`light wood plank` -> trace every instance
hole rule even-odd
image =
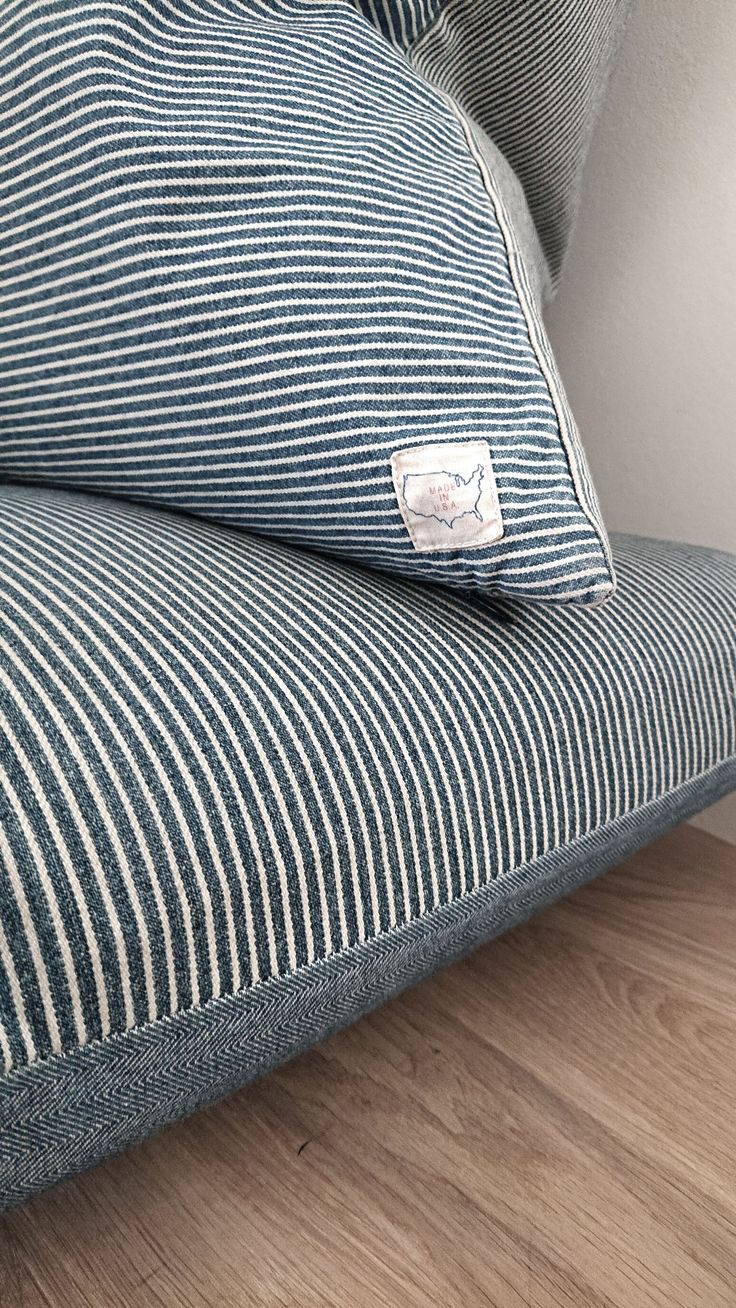
[[[0,1228],[0,1304],[9,1308],[310,1308],[314,1306],[417,1308],[733,1308],[736,1303],[736,848],[684,826],[620,868],[238,1095],[121,1157],[7,1215]]]

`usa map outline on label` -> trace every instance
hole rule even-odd
[[[418,517],[435,519],[452,530],[456,521],[467,516],[474,516],[479,523],[484,521],[483,516],[478,508],[483,492],[483,482],[485,471],[482,462],[478,464],[466,479],[461,474],[444,470],[427,473],[404,473],[402,483],[402,497],[409,511]],[[419,495],[419,502],[423,503],[427,495],[431,495],[435,502],[434,507],[441,512],[426,513],[414,507],[407,496],[408,482],[419,483],[416,487]],[[473,503],[468,507],[460,507],[453,498],[454,493],[470,486],[477,477],[477,494]],[[461,509],[450,517],[448,513],[457,508]],[[440,479],[446,479],[444,485]]]

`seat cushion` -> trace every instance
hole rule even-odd
[[[521,188],[504,173],[515,224],[496,180],[500,157],[346,0],[144,0],[87,7],[82,31],[78,0],[19,1],[0,10],[0,63],[8,89],[0,98],[0,129],[6,160],[0,185],[0,472],[2,476],[112,493],[187,511],[407,575],[565,602],[598,603],[613,589],[610,551],[583,454],[518,245],[531,226]]]
[[[620,593],[601,610],[510,603],[403,581],[187,517],[64,491],[5,486],[0,499],[0,572],[2,576],[2,913],[0,985],[0,1191],[9,1203],[95,1160],[267,1069],[432,969],[593,875],[736,783],[736,559],[702,549],[629,538],[617,539]]]

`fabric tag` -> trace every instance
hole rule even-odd
[[[416,551],[436,551],[479,548],[500,540],[504,534],[501,512],[488,442],[480,440],[420,446],[394,452],[391,458],[393,480],[401,515]]]

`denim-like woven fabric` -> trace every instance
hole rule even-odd
[[[736,785],[736,759],[732,759],[664,796],[509,875],[375,938],[293,972],[144,1025],[0,1077],[0,1209],[17,1204],[30,1195],[99,1162],[264,1074],[458,957],[511,927],[615,864],[669,828],[714,801]]]
[[[547,260],[552,286],[556,285],[580,199],[582,171],[607,79],[632,6],[630,0],[435,0],[353,0],[356,4],[427,80],[454,98],[466,114],[484,129],[504,155],[523,184]]]
[[[395,579],[205,522],[110,500],[35,488],[5,487],[0,498],[0,815],[0,1054],[6,1070],[0,1121],[13,1177],[9,1196],[71,1170],[292,1051],[391,990],[503,924],[499,906],[508,892],[515,913],[567,888],[736,781],[736,559],[713,551],[626,538],[617,541],[620,593],[600,610],[513,603]],[[163,1075],[156,1039],[169,1040],[169,1018],[186,1012],[202,1035],[202,1061],[161,1096],[140,1087]],[[239,1038],[220,1051],[217,1021],[209,1034],[191,1014],[206,1010],[232,1021]],[[76,1078],[97,1067],[107,1090],[99,1106]],[[39,1102],[53,1083],[60,1096],[56,1116]],[[142,1029],[131,1064],[119,1041]],[[363,978],[353,996],[346,978],[354,964]],[[118,1053],[133,1081],[115,1082]],[[64,1138],[64,1095],[76,1106]]]
[[[541,323],[517,236],[489,164],[466,121],[347,0],[131,0],[127,3],[15,0],[0,9],[1,122],[4,168],[0,197],[0,472],[6,477],[102,491],[175,507],[404,574],[551,600],[597,602],[612,590],[610,555],[586,464]],[[394,452],[450,444],[452,452],[485,441],[500,499],[503,537],[456,544],[455,520],[436,519],[442,542],[418,553],[402,516],[390,462]],[[428,462],[426,475],[461,476],[453,464]],[[481,515],[467,494],[463,516]],[[412,501],[406,514],[433,518]]]

